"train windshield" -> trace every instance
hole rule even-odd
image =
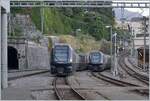
[[[55,46],[54,55],[54,61],[59,62],[68,62],[69,58],[68,60],[69,56],[69,47],[67,46]]]
[[[100,53],[91,53],[91,62],[94,63],[99,63],[101,58],[101,57]]]

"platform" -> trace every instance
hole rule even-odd
[[[7,89],[3,89],[2,92],[2,100],[33,100],[33,96],[32,98],[30,90],[26,89],[18,88],[5,88]]]

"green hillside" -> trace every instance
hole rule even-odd
[[[23,14],[28,14],[30,15],[32,20],[36,26],[37,29],[41,30],[41,15],[43,14],[44,22],[44,35],[58,35],[62,41],[69,43],[74,47],[75,47],[78,52],[87,52],[93,50],[99,50],[105,48],[106,48],[107,52],[105,51],[106,53],[110,53],[109,50],[109,45],[103,47],[100,40],[103,39],[110,40],[110,29],[105,28],[105,26],[109,25],[113,25],[115,24],[114,17],[114,13],[113,13],[111,8],[102,8],[98,9],[90,8],[91,9],[83,8],[42,8],[44,9],[38,8],[15,8],[11,9],[12,14],[20,13]],[[79,45],[74,45],[77,43]]]
[[[76,35],[77,33],[89,35],[93,36],[96,40],[99,40],[103,38],[108,39],[109,39],[110,34],[108,29],[105,28],[106,25],[114,25],[114,18],[113,13],[111,8],[104,8],[96,9],[92,8],[88,9],[82,8],[46,8],[42,9],[38,8],[31,8],[23,9],[15,8],[13,9],[12,10],[13,14],[17,13],[30,14],[33,21],[38,29],[41,30],[41,12],[43,9],[44,21],[44,34],[52,35],[71,35]],[[77,30],[80,29],[79,31]]]

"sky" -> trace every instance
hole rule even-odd
[[[125,8],[125,9],[133,12],[137,12],[143,15],[144,16],[149,16],[149,9],[143,8],[145,9],[135,8]]]
[[[142,9],[138,8],[124,8],[126,9],[133,12],[137,12],[144,16],[149,16],[149,9],[145,8],[140,8]],[[113,0],[114,2],[117,1],[130,2],[150,2],[149,0]]]

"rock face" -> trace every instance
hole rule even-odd
[[[43,36],[42,35],[42,34],[36,27],[32,21],[29,15],[16,14],[16,15],[11,17],[11,23],[10,21],[11,29],[11,33],[16,33],[16,35],[14,36],[18,37],[13,40],[9,40],[13,42],[9,42],[9,46],[11,46],[17,51],[16,54],[17,54],[16,57],[19,65],[17,69],[21,70],[28,69],[50,69],[50,55],[48,51],[48,43],[49,43],[48,39]],[[20,42],[20,38],[23,37],[25,38],[24,43]],[[9,61],[12,61],[13,63],[13,59]],[[19,39],[19,43],[18,42]]]
[[[33,39],[34,37],[34,39],[42,36],[42,34],[36,27],[32,21],[30,17],[30,15],[16,14],[16,15],[11,17],[11,22],[10,23],[11,29],[11,33],[15,33],[20,35],[18,36],[25,36],[29,38],[27,39]]]
[[[48,48],[43,46],[41,46],[37,44],[29,42],[28,45],[27,53],[28,67],[30,69],[50,69],[50,61],[49,63],[50,56],[48,50]]]

